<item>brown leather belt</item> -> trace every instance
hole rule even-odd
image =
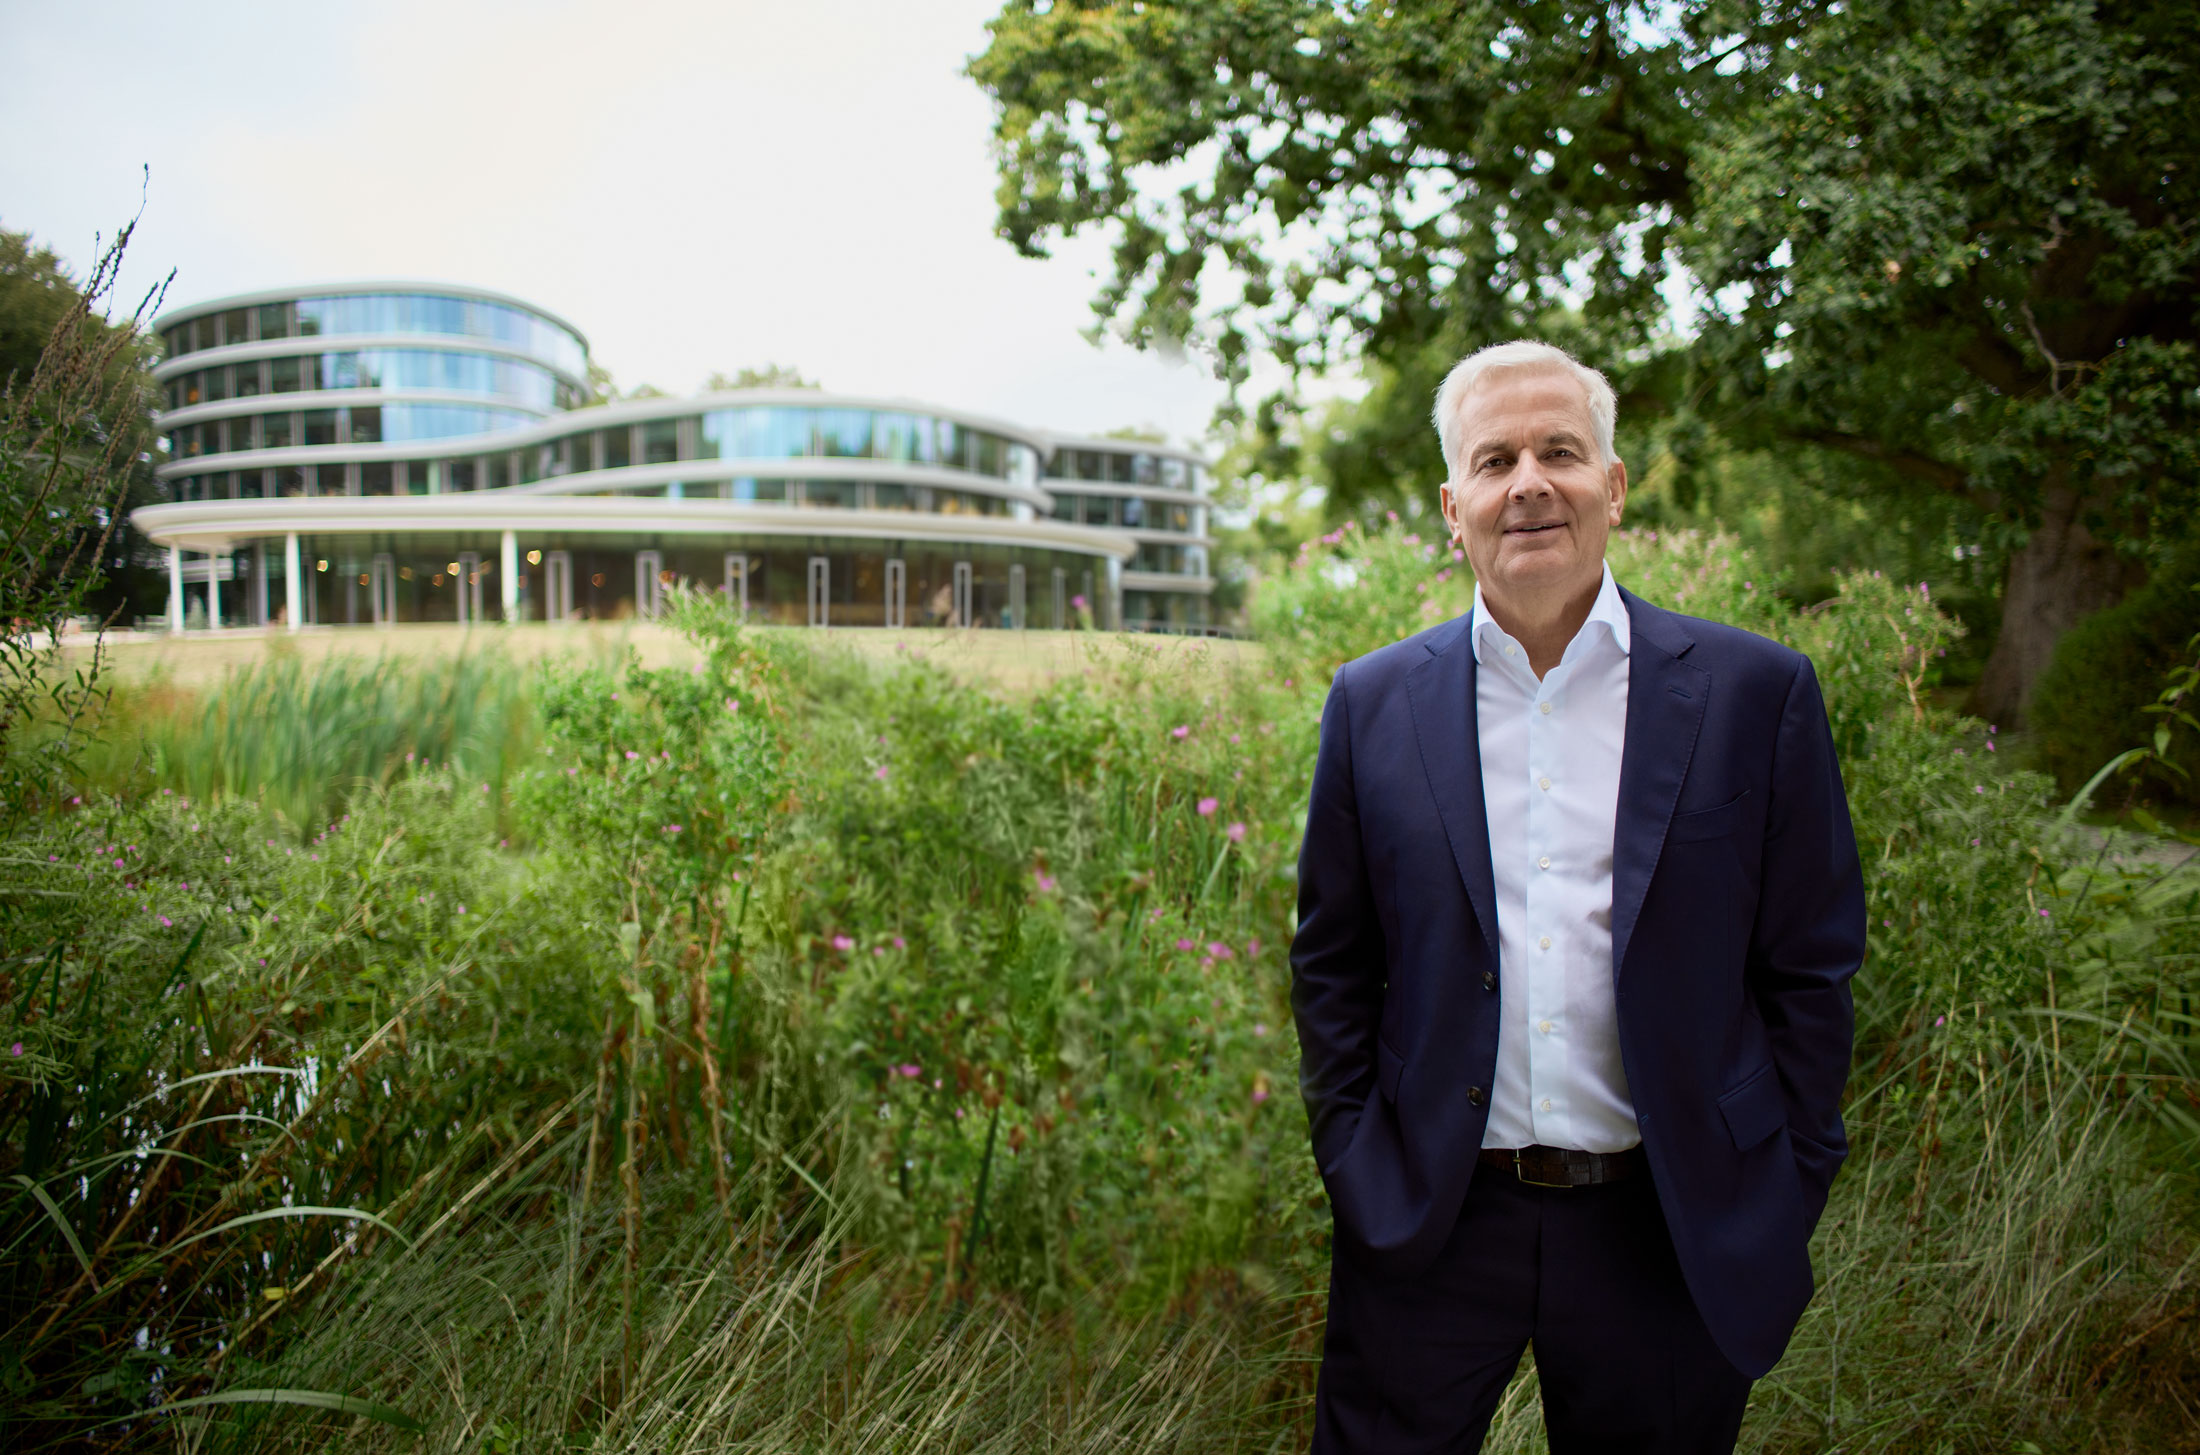
[[[1643,1153],[1640,1145],[1618,1153],[1599,1153],[1537,1145],[1515,1149],[1482,1148],[1478,1158],[1480,1164],[1512,1171],[1522,1183],[1538,1186],[1568,1188],[1616,1182],[1634,1175],[1645,1167]]]

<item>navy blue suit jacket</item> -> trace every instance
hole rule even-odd
[[[1813,1290],[1807,1243],[1847,1147],[1838,1107],[1850,1064],[1853,1018],[1849,982],[1866,950],[1862,878],[1825,709],[1807,657],[1736,628],[1671,613],[1622,591],[1632,626],[1626,728],[1617,804],[1611,923],[1619,1040],[1648,1163],[1691,1296],[1722,1352],[1754,1378],[1775,1364]],[[1292,992],[1313,1145],[1344,1251],[1380,1270],[1409,1276],[1434,1261],[1457,1219],[1483,1136],[1499,1038],[1498,936],[1478,737],[1471,617],[1462,617],[1351,662],[1337,673],[1325,707],[1300,865]]]

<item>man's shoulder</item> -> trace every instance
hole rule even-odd
[[[1454,647],[1460,650],[1472,650],[1466,639],[1469,616],[1462,615],[1348,661],[1339,669],[1338,680],[1350,679],[1349,684],[1354,690],[1365,688],[1377,690],[1397,682],[1414,667]]]
[[[1685,659],[1696,667],[1722,675],[1736,674],[1782,688],[1809,664],[1806,654],[1773,638],[1727,623],[1673,611],[1644,602],[1650,612],[1663,619],[1664,633],[1689,642]]]

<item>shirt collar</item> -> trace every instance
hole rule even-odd
[[[1631,654],[1631,623],[1608,562],[1603,565],[1600,589],[1576,639],[1580,640],[1601,624],[1623,656]],[[1501,640],[1506,635],[1488,612],[1478,580],[1472,597],[1473,649],[1478,664],[1486,663],[1487,644]]]

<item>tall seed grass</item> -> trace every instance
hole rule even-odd
[[[1349,585],[1309,571],[1311,635],[1277,640],[1269,678],[1117,670],[1005,699],[917,667],[868,665],[791,636],[760,644],[718,622],[691,671],[560,667],[525,680],[538,740],[515,758],[502,814],[475,773],[401,772],[288,843],[267,835],[258,796],[93,798],[9,845],[0,1040],[26,1046],[1,1072],[0,1185],[0,1439],[211,1449],[1303,1449],[1318,1353],[1327,1224],[1292,1083],[1283,948],[1322,658],[1397,633],[1445,589],[1423,544],[1385,539]],[[1916,691],[1940,627],[1922,593],[1868,580],[1795,621],[1716,540],[1629,544],[1646,590],[1808,641],[1822,668],[1865,856],[1873,949],[1858,986],[1859,1058],[1848,1110],[1854,1146],[1815,1247],[1823,1293],[1751,1408],[1747,1450],[2155,1450],[2192,1444],[2195,1355],[2188,994],[2200,948],[2191,877],[2116,864],[2066,835],[2033,779],[2003,770],[1984,728],[1931,714]],[[168,1397],[274,1389],[359,1401],[429,1432],[292,1405],[154,1407]],[[1522,1373],[1486,1448],[1542,1449],[1532,1372]],[[288,1201],[382,1217],[319,1215],[230,1223]]]
[[[533,738],[527,669],[490,647],[447,658],[337,657],[309,665],[289,655],[234,669],[210,688],[192,692],[152,685],[120,693],[101,758],[106,778],[141,765],[156,785],[197,798],[251,796],[295,827],[323,822],[359,791],[385,788],[410,765],[443,765],[498,794]]]

